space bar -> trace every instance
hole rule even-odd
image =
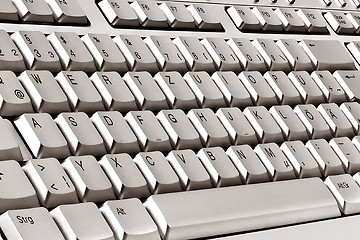
[[[247,185],[212,189],[155,195],[148,198],[144,204],[156,222],[159,228],[163,239],[191,239],[253,230],[323,219],[340,216],[336,201],[321,179],[317,178],[304,179]]]

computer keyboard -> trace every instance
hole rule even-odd
[[[220,239],[224,240],[287,239],[356,239],[360,222],[360,44],[360,2],[356,0],[218,0],[214,1],[96,0],[0,0],[0,240],[99,239]]]

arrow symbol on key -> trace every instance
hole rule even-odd
[[[349,79],[354,78],[355,78],[355,75],[346,75],[345,78]]]
[[[39,168],[40,166],[40,171],[42,171],[46,168],[45,167],[39,164],[37,164]]]
[[[314,47],[316,45],[312,43],[309,44],[310,47]]]
[[[55,183],[51,185],[51,188],[57,191],[58,191],[58,188],[55,187]]]

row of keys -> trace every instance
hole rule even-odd
[[[134,1],[130,4],[125,0],[102,0],[98,5],[111,25],[115,27],[136,27],[140,25],[146,28],[159,28],[186,29],[190,29],[194,30],[198,29],[205,30],[222,30],[222,26],[217,14],[216,13],[216,8],[210,5],[200,4],[191,4],[186,7],[184,3],[178,2],[167,2],[159,5],[155,2],[143,0]]]
[[[69,32],[65,33],[56,32],[51,34],[46,38],[41,32],[33,31],[20,31],[12,34],[10,38],[6,32],[0,30],[0,55],[1,69],[20,72],[26,68],[33,70],[49,70],[56,73],[62,69],[69,70],[78,70],[87,72],[104,71],[112,71],[125,72],[129,70],[138,71],[148,71],[153,74],[160,70],[185,72],[189,69],[193,71],[204,71],[213,72],[217,70],[231,70],[237,72],[244,70],[256,70],[260,71],[273,70],[289,71],[294,70],[328,70],[332,71],[344,69],[348,70],[355,69],[354,60],[341,43],[335,40],[304,40],[299,42],[295,40],[282,40],[274,41],[270,39],[256,39],[252,41],[242,38],[235,38],[227,41],[221,38],[205,38],[201,40],[195,37],[179,37],[175,38],[150,36],[144,39],[135,35],[121,35],[113,38],[104,34],[88,34],[80,38],[76,33]],[[358,42],[351,42],[348,46],[354,56],[359,56]],[[337,59],[332,58],[332,53],[327,49],[334,49],[337,53]]]
[[[61,24],[67,24],[86,25],[88,22],[87,18],[85,14],[77,0],[2,0],[0,11],[0,21],[4,21],[17,22],[20,16],[21,21],[25,22],[48,23],[52,23],[55,21]]]
[[[150,110],[155,112],[165,109],[179,109],[188,110],[201,107],[215,109],[222,107],[236,107],[243,108],[254,105],[270,107],[278,104],[294,106],[300,104],[341,103],[348,100],[353,101],[360,99],[360,71],[336,71],[333,75],[328,71],[314,71],[311,75],[305,71],[292,71],[287,75],[281,71],[269,71],[262,75],[256,71],[244,71],[237,75],[233,72],[227,71],[218,71],[211,76],[206,72],[188,72],[183,76],[176,72],[159,72],[153,77],[149,72],[128,72],[123,77],[117,72],[96,72],[89,78],[86,73],[79,71],[61,71],[55,77],[48,71],[30,71],[26,70],[17,77],[12,71],[0,71],[0,116],[18,116],[23,113],[40,112],[55,114],[71,111],[80,111],[88,113],[106,110],[125,112],[137,110]]]

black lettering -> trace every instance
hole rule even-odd
[[[71,84],[75,85],[79,85],[78,84],[73,77],[73,75],[69,74],[67,75],[66,75],[69,80]]]
[[[146,156],[145,159],[148,163],[149,165],[153,166],[156,164],[154,163],[156,162],[152,161],[152,157],[150,156]]]
[[[31,76],[35,81],[37,84],[42,84],[42,82],[40,76],[37,74],[31,74]]]
[[[110,158],[115,164],[116,169],[118,167],[122,168],[122,165],[118,163],[118,159],[116,157],[114,158],[110,157]]]
[[[169,120],[174,123],[178,123],[178,121],[173,114],[169,113],[168,116]]]
[[[216,159],[216,158],[211,151],[206,151],[206,153],[208,156],[210,160],[215,161]]]
[[[83,165],[83,163],[80,159],[79,163],[78,161],[75,161],[75,163],[83,170],[81,171],[85,171]]]
[[[113,121],[112,120],[109,116],[104,115],[103,117],[106,123],[110,126],[114,125]]]
[[[102,75],[102,78],[106,84],[112,84],[112,82],[111,82],[109,77],[106,75]]]
[[[199,120],[203,121],[207,121],[207,120],[203,113],[197,113],[197,114],[199,118]]]
[[[78,125],[74,118],[72,117],[68,117],[68,119],[73,126],[78,126]]]
[[[177,156],[182,162],[186,164],[186,161],[184,156],[182,153],[181,155],[177,154]]]
[[[32,120],[34,128],[38,127],[37,126],[41,128],[43,127],[33,118],[32,119]]]
[[[272,158],[276,157],[276,156],[272,150],[271,148],[264,148],[265,151],[268,156]]]
[[[137,115],[136,117],[142,126],[144,120],[141,115]]]

